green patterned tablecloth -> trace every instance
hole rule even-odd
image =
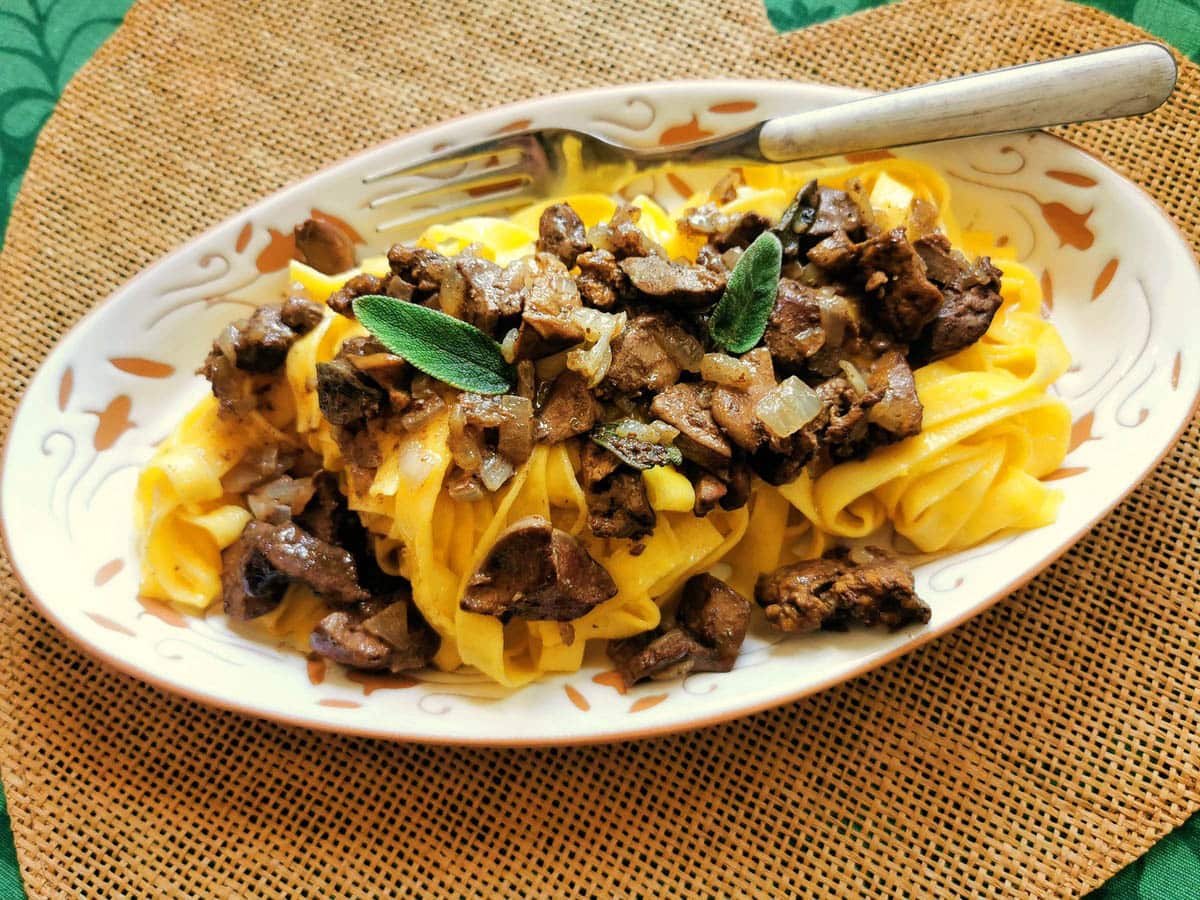
[[[0,0],[0,243],[37,135],[68,80],[119,24],[132,0]],[[1199,813],[1093,894],[1093,900],[1136,898],[1140,900],[1189,900],[1200,897],[1200,817]],[[1089,0],[1089,4],[1121,17],[1169,41],[1192,58],[1200,61],[1200,0]],[[787,31],[885,3],[891,0],[764,0],[770,21],[778,31]],[[0,898],[24,897],[4,798],[0,794]],[[995,0],[1000,4],[1020,0]]]

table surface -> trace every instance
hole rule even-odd
[[[52,111],[66,82],[120,23],[132,0],[0,0],[0,247],[14,200],[40,128]],[[1200,897],[1200,812],[1091,895],[1096,900],[1115,898],[1163,899]],[[1088,0],[1089,4],[1127,20],[1164,39],[1194,60],[1200,61],[1200,0]],[[788,31],[878,5],[892,0],[764,0],[768,18],[777,31]],[[0,898],[24,897],[5,801],[0,793]]]

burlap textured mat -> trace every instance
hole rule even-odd
[[[277,896],[377,895],[391,890],[466,895],[777,893],[1042,896],[1081,893],[1132,860],[1200,804],[1200,678],[1195,495],[1200,433],[1194,425],[1146,484],[1045,576],[965,627],[874,674],[795,705],[687,736],[591,749],[487,751],[400,745],[309,733],[207,709],[116,675],[69,648],[23,597],[5,565],[0,623],[0,763],[27,888],[32,896],[236,895]],[[145,0],[73,82],[40,139],[0,260],[0,357],[11,361],[0,387],[0,411],[6,423],[26,380],[56,338],[91,305],[165,251],[282,184],[399,131],[500,102],[562,89],[655,78],[738,76],[816,79],[881,88],[1142,38],[1140,31],[1102,14],[1055,0],[914,0],[788,36],[774,35],[757,0],[638,0],[623,5],[575,0],[499,0],[469,5],[353,0],[259,3]],[[1152,118],[1071,129],[1071,136],[1134,177],[1171,211],[1193,242],[1200,242],[1200,178],[1195,160],[1200,71],[1185,63],[1177,96]]]

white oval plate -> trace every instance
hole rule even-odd
[[[599,651],[582,671],[509,693],[477,676],[423,672],[415,679],[349,679],[332,665],[323,676],[300,655],[241,637],[219,612],[194,620],[139,602],[131,501],[137,470],[207,385],[193,373],[221,324],[243,314],[255,296],[284,288],[290,229],[315,209],[342,219],[365,238],[363,251],[381,252],[397,235],[378,231],[388,216],[367,204],[397,188],[386,172],[441,145],[458,145],[523,126],[588,126],[632,143],[672,142],[729,131],[767,117],[855,97],[846,89],[793,83],[717,81],[627,86],[534,100],[468,117],[394,140],[293,185],[205,233],[142,273],[82,320],[49,355],[24,395],[9,437],[0,496],[10,558],[38,608],[85,651],[140,679],[204,702],[288,723],[388,738],[496,745],[579,743],[649,736],[719,722],[799,698],[865,672],[948,630],[1034,577],[1120,500],[1167,451],[1190,416],[1200,384],[1200,330],[1194,310],[1200,277],[1188,243],[1149,197],[1091,156],[1048,134],[1003,136],[906,151],[937,166],[951,181],[959,222],[999,233],[1044,279],[1051,314],[1073,355],[1074,365],[1056,386],[1076,420],[1070,456],[1053,478],[1066,496],[1056,524],[937,559],[916,569],[917,588],[933,609],[929,625],[892,634],[876,629],[782,640],[756,628],[732,672],[640,686],[622,695],[613,686]]]

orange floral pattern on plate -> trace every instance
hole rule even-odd
[[[130,418],[132,399],[128,394],[121,394],[116,397],[101,411],[87,410],[88,414],[97,416],[98,424],[93,439],[94,448],[99,452],[108,451],[127,430],[136,426]]]

